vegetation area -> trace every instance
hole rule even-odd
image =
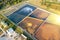
[[[23,32],[21,28],[20,27],[16,27],[15,32],[17,32],[19,34],[23,34]]]
[[[55,9],[60,10],[60,2],[59,2],[56,0],[51,1],[47,0],[42,0],[41,4],[44,5],[48,6],[47,7],[47,8],[51,8]]]
[[[13,28],[15,31],[16,27],[9,19],[8,19],[2,15],[0,13],[0,21],[3,21],[7,26],[6,27],[2,26],[1,27],[5,30],[10,29],[8,28]]]
[[[0,9],[5,8],[7,6],[13,5],[19,3],[23,1],[26,1],[24,0],[0,0]]]
[[[3,32],[0,28],[0,36]]]

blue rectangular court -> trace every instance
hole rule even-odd
[[[21,21],[33,11],[37,8],[36,7],[26,4],[25,6],[21,7],[21,8],[10,15],[8,16],[7,17],[16,24],[17,24]]]

